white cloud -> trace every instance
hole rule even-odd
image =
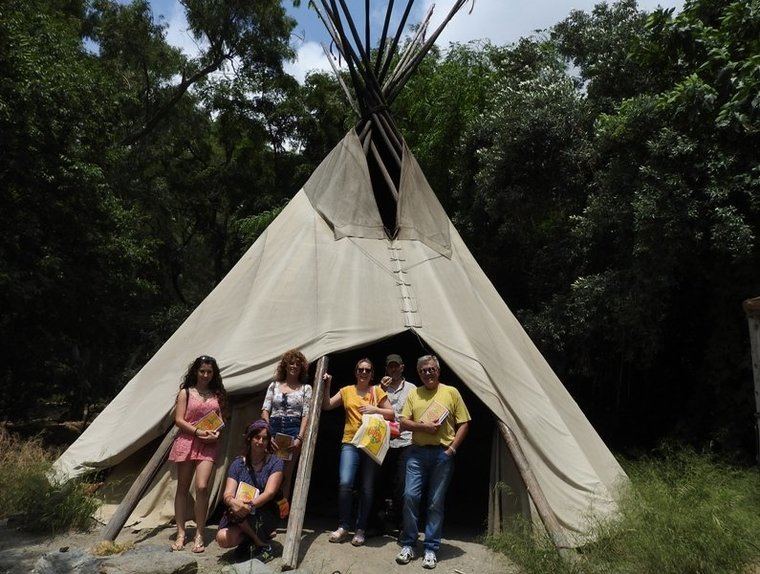
[[[321,45],[316,42],[308,41],[303,43],[296,49],[296,59],[291,62],[287,62],[284,67],[285,71],[294,77],[301,83],[303,83],[308,72],[313,71],[322,71],[331,72],[332,69],[324,52]]]
[[[572,10],[577,9],[591,11],[598,0],[475,0],[473,11],[469,13],[472,4],[468,3],[454,16],[437,40],[438,45],[445,47],[451,42],[466,42],[474,40],[487,39],[497,45],[514,42],[520,38],[532,35],[537,30],[548,28],[567,17]],[[433,3],[437,5],[431,22],[431,32],[441,23],[454,4],[454,0],[425,0],[424,11]],[[640,9],[651,11],[659,5],[680,9],[683,5],[683,0],[639,0],[638,4]]]

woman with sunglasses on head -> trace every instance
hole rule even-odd
[[[351,542],[355,546],[362,546],[365,541],[365,531],[373,499],[374,483],[379,467],[369,456],[350,443],[361,424],[363,414],[380,414],[387,420],[393,420],[394,412],[386,393],[379,385],[373,386],[373,365],[369,359],[364,358],[357,362],[355,370],[356,384],[344,386],[330,398],[330,386],[332,378],[329,374],[325,375],[326,388],[323,397],[322,410],[332,410],[342,405],[345,410],[345,422],[341,448],[339,468],[339,528],[330,534],[329,541],[337,543],[347,540],[351,526],[352,492],[357,473],[361,475],[359,490],[360,499],[355,532]]]
[[[199,554],[205,550],[204,531],[207,515],[209,496],[209,481],[218,449],[219,431],[202,430],[194,426],[205,416],[214,411],[221,419],[226,405],[226,394],[216,360],[212,357],[203,355],[194,360],[185,375],[176,399],[175,424],[179,429],[168,458],[177,464],[177,490],[175,496],[175,519],[177,526],[177,534],[175,542],[172,546],[173,551],[184,549],[186,535],[185,526],[188,495],[194,472],[195,474],[195,499],[194,510],[196,526],[196,533],[192,551]]]
[[[290,500],[293,469],[297,466],[298,458],[305,434],[312,394],[312,387],[306,383],[309,365],[304,355],[296,349],[287,351],[282,357],[275,372],[275,377],[268,387],[262,409],[261,418],[269,423],[272,437],[280,433],[293,437],[292,460],[285,462],[283,489],[284,498]]]
[[[283,478],[283,461],[271,453],[271,435],[268,423],[261,418],[250,425],[245,434],[245,444],[242,456],[235,459],[229,469],[223,497],[227,509],[220,522],[216,540],[220,547],[227,548],[235,547],[247,542],[254,545],[253,556],[262,562],[267,562],[274,557],[270,544],[271,534],[278,526],[279,514],[275,500],[280,490]],[[256,488],[258,493],[249,503],[236,498],[238,487],[241,481]]]

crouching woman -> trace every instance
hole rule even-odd
[[[283,479],[283,461],[271,453],[271,439],[269,426],[265,420],[257,420],[248,427],[245,436],[245,445],[243,455],[235,459],[229,469],[223,499],[227,509],[220,522],[216,540],[221,548],[230,548],[246,544],[251,544],[252,555],[264,563],[272,559],[273,553],[270,544],[272,532],[276,530],[279,522],[279,511],[275,501],[279,495]],[[258,493],[252,501],[247,502],[235,497],[241,481],[258,489]]]

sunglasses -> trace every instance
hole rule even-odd
[[[216,362],[216,361],[213,357],[205,355],[201,355],[203,356],[198,357],[197,361],[201,363],[209,363]]]
[[[373,369],[369,368],[357,368],[356,371],[358,373],[371,373]]]
[[[437,369],[434,367],[429,367],[425,368],[422,368],[421,371],[424,374],[431,374],[437,372]]]

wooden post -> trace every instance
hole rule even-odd
[[[174,439],[179,430],[173,423],[172,426],[155,452],[142,471],[135,480],[127,493],[107,524],[103,529],[101,535],[101,540],[114,541],[147,488],[155,476],[158,470],[166,459]]]
[[[755,410],[755,421],[757,437],[757,462],[760,463],[760,297],[745,300],[743,305],[748,321],[751,349],[754,382]]]
[[[568,544],[561,527],[554,513],[551,509],[540,486],[514,433],[506,424],[497,419],[497,424],[503,438],[514,460],[531,498],[538,512],[539,516],[561,557],[568,561],[576,561],[578,557],[573,548]]]
[[[329,356],[322,356],[317,363],[316,371],[312,387],[312,400],[307,428],[296,476],[290,514],[283,551],[283,559],[282,570],[296,569],[306,506],[309,489],[318,429],[322,411],[322,399],[324,391],[324,384],[323,377],[327,370],[329,362]]]

